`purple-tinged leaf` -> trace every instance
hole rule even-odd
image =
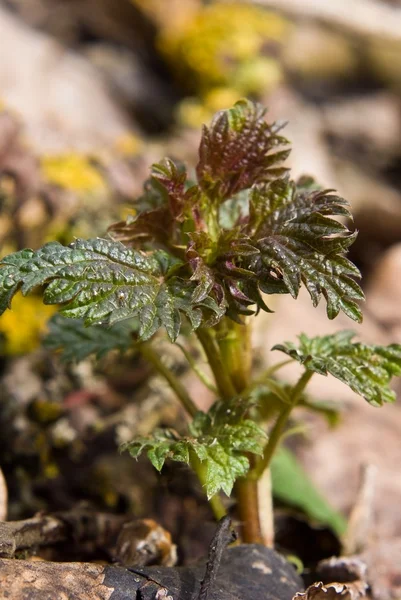
[[[259,250],[259,254],[252,256],[245,267],[255,273],[261,290],[266,293],[290,293],[295,299],[298,295],[301,284],[305,285],[315,307],[323,296],[326,300],[328,318],[333,319],[341,310],[353,320],[359,321],[363,318],[357,302],[364,299],[362,290],[353,278],[360,277],[359,270],[344,256],[357,234],[352,232],[344,225],[331,217],[336,215],[349,216],[348,203],[330,191],[308,191],[304,188],[298,190],[295,184],[288,179],[280,179],[267,184],[254,186],[250,193],[249,221],[244,232],[249,236],[251,243]]]
[[[283,150],[273,153],[272,149],[278,146],[284,146],[288,144],[287,140],[277,134],[282,125],[278,124],[269,125],[264,119],[265,111],[261,106],[246,100],[241,100],[231,109],[217,113],[209,128],[204,125],[199,151],[199,161],[197,167],[197,174],[199,186],[212,201],[221,202],[242,190],[249,188],[256,183],[266,181],[285,173],[286,169],[277,167],[288,157],[289,150]]]

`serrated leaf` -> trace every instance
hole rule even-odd
[[[192,451],[206,467],[206,481],[205,485],[208,499],[221,489],[229,496],[236,479],[245,475],[249,467],[249,461],[245,454],[252,453],[259,455],[263,454],[263,441],[266,436],[256,423],[244,416],[248,404],[241,401],[234,401],[229,404],[225,402],[217,402],[208,413],[198,412],[190,426],[190,436],[179,438],[177,434],[169,430],[157,430],[151,437],[136,439],[123,446],[123,450],[128,450],[136,459],[144,449],[155,468],[160,470],[167,458],[189,464]]]
[[[332,507],[318,491],[293,453],[285,447],[280,447],[274,455],[271,465],[272,485],[274,497],[283,502],[300,509],[307,515],[313,519],[332,528],[334,532],[340,536],[346,531],[346,521],[344,517]]]
[[[44,299],[45,304],[61,304],[61,313],[67,317],[84,319],[85,325],[104,323],[112,324],[127,318],[137,317],[139,321],[139,338],[143,340],[150,338],[160,326],[165,328],[171,340],[177,339],[181,325],[181,313],[186,314],[195,328],[202,324],[204,311],[217,322],[223,315],[226,309],[212,298],[206,298],[201,302],[192,302],[191,297],[196,284],[176,277],[169,277],[169,273],[175,271],[179,262],[160,250],[147,255],[125,247],[120,243],[102,239],[78,240],[66,247],[56,242],[47,244],[37,251],[24,250],[5,257],[1,260],[0,277],[0,314],[8,307],[13,296],[20,287],[24,296],[37,286],[45,286]]]
[[[386,402],[394,402],[396,395],[389,387],[392,377],[401,375],[401,345],[393,344],[386,346],[369,345],[353,342],[354,332],[344,331],[333,335],[311,338],[302,333],[299,337],[299,345],[289,342],[274,346],[272,350],[280,350],[301,363],[306,369],[322,375],[330,374],[347,385],[355,392],[363,397],[372,405],[379,406]]]
[[[124,221],[120,221],[113,224],[107,229],[114,240],[122,242],[127,246],[139,248],[143,247],[145,242],[152,241],[156,241],[166,245],[172,236],[173,219],[167,206],[163,206],[158,208],[142,212],[132,216],[131,215]]]
[[[255,186],[250,192],[250,212],[246,232],[259,252],[252,259],[248,266],[257,276],[260,289],[266,293],[282,293],[287,291],[296,299],[302,282],[307,289],[315,307],[319,302],[322,295],[326,298],[328,318],[333,319],[341,310],[353,320],[362,321],[362,315],[357,303],[364,298],[363,292],[352,277],[360,277],[359,271],[344,255],[354,240],[356,234],[349,231],[347,227],[330,217],[340,215],[349,215],[347,202],[330,191],[313,191],[298,190],[295,184],[287,179],[279,179],[267,185]]]
[[[182,218],[186,200],[185,184],[187,179],[185,168],[181,167],[181,168],[170,159],[166,158],[160,163],[153,164],[152,169],[152,177],[160,183],[166,191],[171,215],[175,219],[179,220]]]
[[[44,346],[50,349],[61,351],[61,356],[64,361],[71,362],[79,362],[91,355],[95,355],[99,360],[112,350],[117,350],[123,352],[129,349],[132,345],[132,334],[137,328],[137,323],[130,321],[115,324],[110,327],[99,325],[93,325],[86,328],[82,319],[69,319],[56,314],[48,321],[48,326],[49,332],[44,339]]]
[[[209,128],[204,125],[199,151],[199,161],[196,169],[199,186],[210,198],[221,202],[242,190],[249,188],[256,182],[265,181],[284,173],[286,169],[279,167],[289,154],[288,150],[271,153],[272,149],[280,145],[284,146],[288,143],[286,139],[278,135],[281,124],[268,125],[264,119],[265,111],[260,105],[246,100],[241,100],[231,109],[218,112],[214,118]]]
[[[213,240],[205,231],[189,233],[190,242],[188,246],[186,255],[193,272],[191,280],[198,282],[192,299],[198,301],[213,291],[223,304],[227,306],[227,314],[236,319],[236,313],[247,314],[254,313],[248,310],[249,305],[257,303],[263,304],[263,300],[253,286],[249,286],[246,280],[254,276],[253,272],[238,266],[238,262],[243,258],[248,258],[260,252],[253,246],[249,238],[241,233],[238,227],[231,230],[222,230],[217,240]]]
[[[108,230],[113,238],[133,247],[143,247],[145,242],[154,241],[161,243],[165,247],[171,244],[183,243],[182,236],[181,223],[192,216],[192,209],[196,202],[197,187],[193,186],[187,190],[187,175],[184,167],[175,163],[170,159],[166,158],[161,162],[152,165],[151,178],[146,182],[144,193],[134,204],[136,214],[110,226]]]

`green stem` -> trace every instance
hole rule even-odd
[[[219,390],[214,386],[212,382],[202,370],[198,366],[194,358],[191,354],[181,343],[175,342],[176,346],[180,348],[189,364],[192,369],[202,383],[212,392],[217,395]]]
[[[184,386],[170,368],[166,367],[155,351],[146,343],[142,343],[139,347],[140,352],[145,359],[155,368],[158,373],[164,377],[190,416],[194,417],[198,411],[197,407]]]
[[[243,477],[236,482],[235,490],[237,502],[237,516],[241,524],[241,536],[243,541],[247,543],[258,543],[272,546],[272,527],[263,527],[267,523],[272,524],[272,514],[271,503],[266,504],[260,501],[266,494],[270,494],[270,489],[265,489],[265,481],[258,481]],[[236,393],[246,398],[245,393],[249,386],[251,375],[251,328],[249,323],[241,325],[227,319],[223,319],[216,328],[217,332],[217,346],[228,374]],[[256,465],[256,457],[250,453],[248,457],[251,469]],[[270,530],[266,537],[266,529]]]
[[[250,339],[251,329],[249,324],[239,324],[224,318],[216,327],[217,333],[217,342],[224,364],[227,366],[230,378],[238,394],[242,394],[249,384],[251,369],[251,344]]]
[[[270,465],[273,456],[282,438],[282,434],[290,414],[293,409],[297,404],[306,386],[313,375],[313,371],[305,371],[293,388],[290,395],[291,399],[291,404],[284,406],[284,407],[270,433],[268,442],[265,447],[262,458],[258,462],[254,469],[247,475],[252,479],[257,480],[261,477],[263,473]]]
[[[229,400],[237,395],[237,391],[230,377],[226,366],[222,358],[219,347],[215,338],[215,331],[201,327],[195,331],[203,348],[214,376],[219,393],[222,399]]]

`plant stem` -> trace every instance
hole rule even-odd
[[[214,331],[201,327],[195,331],[203,348],[214,376],[219,393],[222,399],[229,400],[237,395],[237,391],[230,377],[226,366],[223,361],[218,344],[217,344]]]
[[[223,319],[217,327],[218,335],[218,344],[224,364],[227,366],[231,380],[236,389],[237,393],[241,394],[248,386],[251,372],[251,344],[250,339],[251,329],[249,324],[240,324]]]
[[[197,407],[184,386],[170,368],[166,367],[156,352],[146,343],[142,343],[139,347],[140,352],[145,359],[155,368],[158,373],[164,377],[190,416],[194,417],[198,411]]]
[[[266,545],[266,541],[263,538],[260,520],[261,517],[260,510],[258,488],[258,481],[247,476],[238,480],[235,486],[235,490],[237,502],[237,513],[241,526],[241,538],[244,543],[257,543]],[[249,457],[251,468],[254,463],[254,456]]]
[[[165,366],[157,354],[150,345],[146,343],[142,343],[139,347],[140,352],[145,359],[155,368],[158,373],[164,377],[190,416],[194,417],[198,411],[198,409],[181,382],[170,369]],[[205,486],[207,478],[207,470],[194,452],[191,452],[190,457],[191,466],[195,472],[202,486]],[[226,515],[226,510],[219,495],[217,494],[209,499],[209,503],[216,519],[219,520]]]
[[[284,406],[284,407],[270,433],[268,442],[265,447],[262,458],[260,459],[255,467],[248,475],[252,479],[257,480],[261,477],[263,473],[270,465],[273,456],[281,440],[283,431],[292,410],[297,404],[302,393],[313,374],[313,371],[305,371],[293,388],[290,395],[291,399],[291,404]]]
[[[247,543],[259,543],[272,546],[272,511],[271,502],[268,497],[270,493],[270,486],[265,487],[266,481],[259,481],[244,477],[237,481],[235,487],[237,502],[237,515],[241,523],[241,536],[243,541]],[[250,323],[241,325],[224,318],[217,327],[217,345],[224,364],[237,395],[243,395],[249,386],[251,375],[251,330]],[[252,454],[248,454],[251,469],[256,465],[256,457]],[[267,497],[267,505],[265,501]]]
[[[177,342],[174,343],[180,348],[188,362],[190,366],[201,382],[212,392],[217,395],[218,391],[213,383],[204,372],[200,369],[196,363],[196,361],[189,351],[181,344]]]

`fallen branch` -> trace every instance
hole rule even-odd
[[[107,546],[114,538],[114,542],[123,524],[128,518],[105,513],[101,513],[85,508],[77,508],[72,510],[49,515],[37,515],[32,518],[20,521],[0,522],[0,557],[13,558],[18,551],[27,550],[35,550],[39,547],[52,545],[70,540],[94,540],[98,546]]]

